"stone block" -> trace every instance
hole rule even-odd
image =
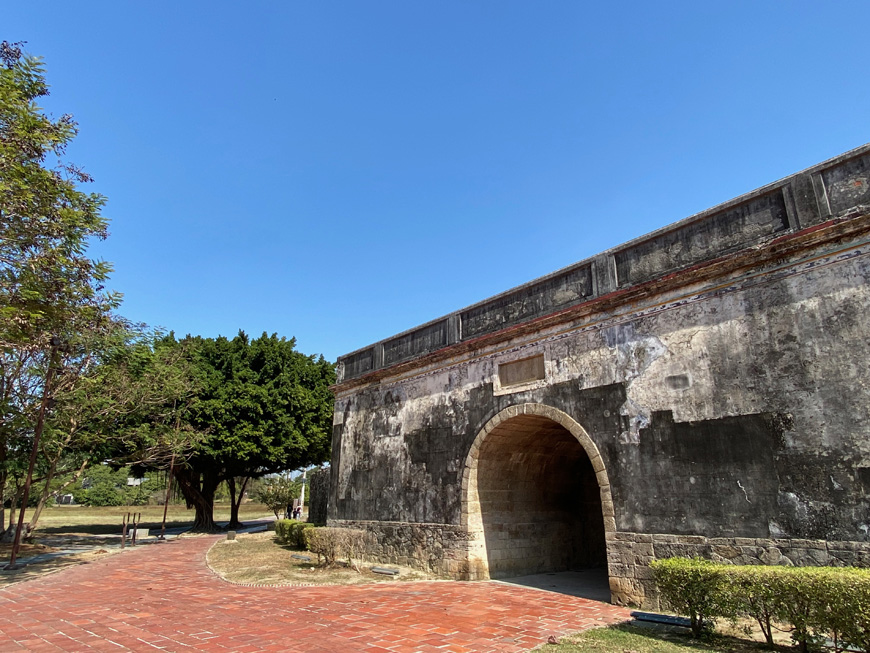
[[[712,554],[720,557],[726,560],[732,560],[740,556],[742,552],[740,548],[732,545],[723,544],[721,545],[712,545]]]
[[[655,537],[651,534],[635,533],[634,536],[635,541],[639,543],[653,543]]]
[[[784,550],[794,548],[813,550],[826,550],[828,543],[824,540],[792,539],[783,541],[779,540],[775,540],[779,545],[779,542],[783,542],[782,549]]]
[[[633,544],[632,549],[633,553],[638,556],[650,556],[650,557],[654,555],[654,549],[652,543],[643,543],[637,542]]]
[[[845,550],[830,549],[827,551],[829,563],[835,566],[857,566],[857,556],[855,551]]]
[[[616,563],[618,564],[608,564],[608,569],[610,576],[614,577],[629,578],[633,578],[635,573],[635,565],[623,564]]]
[[[605,466],[603,461],[600,455],[595,455],[589,458],[593,469],[596,473],[596,474],[601,472],[605,470]]]
[[[844,551],[863,551],[870,550],[870,543],[866,542],[846,541],[831,541],[827,543],[826,548]]]
[[[652,580],[654,577],[652,569],[648,566],[644,565],[642,566],[637,566],[635,570],[635,577],[640,580]]]
[[[644,588],[640,581],[630,578],[611,577],[609,582],[613,602],[618,605],[643,605],[645,596]]]
[[[673,557],[692,557],[693,554],[698,556],[698,553],[694,547],[690,547],[679,543],[663,543],[655,542],[653,545],[656,559],[661,559]]]
[[[823,550],[812,548],[797,548],[795,547],[783,552],[784,557],[791,563],[796,566],[827,566],[830,560],[830,556],[827,550]]]
[[[678,542],[680,538],[676,535],[666,534],[653,534],[653,543],[674,543]]]

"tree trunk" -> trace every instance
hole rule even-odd
[[[22,508],[20,504],[23,492],[22,488],[16,488],[16,492],[10,497],[10,514],[9,525],[0,538],[0,542],[5,543],[12,543],[14,539],[17,526],[17,511],[20,511]]]
[[[43,510],[48,500],[52,493],[50,489],[50,484],[56,473],[56,469],[57,461],[53,461],[50,473],[47,476],[37,505],[35,509],[28,528],[28,532],[33,533],[36,529],[37,524]],[[59,493],[77,481],[82,475],[87,467],[89,461],[86,459],[75,473],[54,492]]]
[[[219,530],[214,521],[213,512],[214,495],[220,480],[216,474],[210,473],[200,474],[183,467],[176,467],[173,471],[177,484],[188,506],[195,508],[195,517],[193,526],[191,530],[195,532],[215,532]]]
[[[39,499],[33,513],[29,524],[27,527],[27,531],[32,533],[34,531],[46,502],[51,493],[50,486],[56,472],[57,460],[53,460],[41,491]]]
[[[231,518],[227,528],[232,530],[237,529],[243,526],[238,517],[240,505],[244,496],[245,489],[250,477],[241,477],[241,484],[238,491],[238,500],[236,492],[236,477],[229,477],[227,483],[230,491],[231,505]]]
[[[5,518],[6,514],[5,501],[6,477],[6,472],[0,472],[0,536],[1,538],[6,529],[6,522]]]

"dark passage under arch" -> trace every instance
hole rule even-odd
[[[477,477],[481,519],[486,547],[489,576],[494,579],[541,573],[607,567],[605,532],[598,481],[586,451],[567,429],[548,418],[536,415],[520,415],[498,425],[488,435],[480,447]]]

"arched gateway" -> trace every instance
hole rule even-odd
[[[870,559],[870,392],[865,365],[870,353],[870,144],[519,287],[339,358],[327,523],[367,529],[375,538],[370,555],[382,561],[423,568],[454,578],[484,578],[605,565],[614,601],[656,604],[650,562],[669,555],[699,556],[741,564],[866,564]]]
[[[616,530],[609,481],[598,449],[581,425],[562,411],[542,404],[528,403],[512,406],[501,411],[486,424],[472,444],[466,460],[462,480],[462,526],[468,531],[468,578],[502,578],[553,571],[564,571],[607,566],[605,532]]]

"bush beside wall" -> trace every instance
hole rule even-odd
[[[655,580],[665,602],[676,611],[690,618],[695,636],[711,626],[716,618],[733,619],[740,616],[751,617],[758,622],[769,645],[773,645],[772,628],[778,624],[791,630],[792,638],[801,651],[807,651],[826,637],[833,640],[837,649],[846,646],[870,653],[870,570],[853,568],[815,567],[775,567],[727,565],[699,559],[669,558],[651,563]]]
[[[306,548],[304,533],[305,529],[313,528],[313,525],[305,522],[289,519],[275,521],[275,527],[276,537],[279,543],[289,545],[298,548]]]
[[[303,530],[306,548],[317,555],[325,564],[330,566],[334,564],[341,558],[345,558],[350,566],[355,566],[354,559],[362,557],[367,549],[368,543],[368,533],[361,529],[326,527],[316,527]]]

